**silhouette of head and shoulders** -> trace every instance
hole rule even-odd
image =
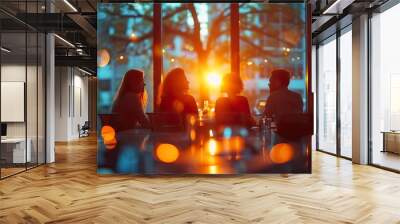
[[[270,95],[267,100],[266,108],[265,112],[266,116],[271,117],[275,116],[278,120],[282,115],[288,114],[301,113],[303,110],[303,103],[301,95],[295,92],[288,89],[290,81],[290,74],[287,70],[281,69],[276,70],[272,71],[269,81]]]
[[[112,112],[115,116],[114,121],[116,128],[120,130],[130,129],[135,128],[138,122],[142,127],[148,127],[149,123],[148,119],[145,114],[145,110],[147,103],[146,95],[145,90],[144,75],[143,71],[132,69],[125,73],[125,74],[116,93],[113,104],[112,108]]]
[[[161,93],[160,112],[168,112],[177,113],[185,115],[192,114],[196,114],[198,113],[196,101],[195,101],[194,97],[189,94],[189,82],[186,77],[184,70],[181,68],[175,68],[168,72],[163,82],[162,87]]]
[[[254,122],[251,116],[250,107],[247,98],[244,96],[240,95],[243,90],[243,83],[240,77],[234,74],[228,74],[223,77],[222,83],[221,92],[225,95],[218,98],[216,102],[215,112],[217,122],[224,123],[230,123],[234,124],[236,123],[240,123],[251,126]]]

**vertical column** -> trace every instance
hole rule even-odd
[[[153,6],[153,111],[158,111],[158,106],[157,104],[159,92],[159,87],[161,83],[161,76],[163,67],[162,56],[162,24],[161,3],[154,3]]]
[[[240,49],[240,43],[239,16],[239,8],[238,3],[231,3],[230,7],[231,15],[230,19],[231,33],[231,73],[240,76],[240,59],[239,55]]]
[[[354,163],[363,164],[368,164],[368,15],[362,15],[361,16],[353,20],[352,29],[353,32],[352,37],[352,52],[353,50],[352,61],[353,66],[352,69],[352,94],[353,96],[352,105],[352,157]]]
[[[340,48],[341,50],[340,43],[341,30],[337,30],[336,33],[336,154],[337,156],[341,156],[341,102],[341,91],[340,87],[341,83],[341,69],[340,54],[341,56]]]
[[[46,35],[46,69],[45,75],[46,73],[46,163],[51,163],[55,161],[55,147],[54,143],[55,129],[55,45],[54,36],[51,32]],[[55,11],[54,10],[53,6],[50,1],[46,1],[46,11],[49,12]]]

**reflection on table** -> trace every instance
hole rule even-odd
[[[280,136],[274,131],[258,127],[248,128],[237,126],[215,126],[212,121],[202,120],[189,122],[184,131],[154,131],[143,129],[134,129],[116,133],[112,126],[104,125],[99,133],[98,174],[105,174],[121,173],[128,174],[230,174],[253,173],[311,173],[309,137],[304,137],[294,140],[289,140]]]

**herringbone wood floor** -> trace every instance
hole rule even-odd
[[[143,177],[123,176],[101,177],[96,174],[96,140],[92,137],[80,141],[57,145],[57,163],[40,167],[7,179],[0,181],[0,223],[173,223],[375,223],[400,223],[400,175],[371,167],[354,165],[350,162],[317,152],[313,153],[313,175],[291,175],[287,177],[279,175],[247,175],[224,177]]]

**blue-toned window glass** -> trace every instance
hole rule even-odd
[[[303,96],[304,106],[306,101],[306,49],[305,30],[306,22],[305,18],[306,14],[305,6],[303,3],[281,4],[273,3],[242,3],[239,8],[240,18],[240,74],[244,84],[244,95],[248,97],[251,108],[254,113],[263,113],[262,102],[266,100],[269,94],[269,77],[272,70],[277,69],[286,69],[293,75],[288,89],[290,89],[297,92]]]
[[[153,108],[153,75],[152,66],[153,62],[152,55],[153,35],[152,37],[153,25],[153,3],[131,3],[129,4],[99,4],[98,21],[98,34],[99,38],[98,49],[98,78],[99,90],[98,113],[109,113],[116,93],[124,74],[131,69],[138,69],[144,71],[147,97],[147,106],[146,110],[150,112]]]

